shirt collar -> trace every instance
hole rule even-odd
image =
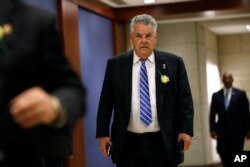
[[[136,51],[133,51],[133,63],[134,65],[138,63],[140,61],[140,57],[134,52]],[[152,63],[153,65],[155,62],[155,55],[153,51],[152,54],[147,58],[148,62]]]
[[[224,94],[228,89],[228,93],[231,93],[232,91],[232,87],[228,88],[225,88],[224,86]]]

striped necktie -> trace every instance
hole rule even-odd
[[[143,125],[147,127],[152,121],[151,107],[149,91],[148,79],[147,70],[145,64],[145,63],[147,59],[143,59],[141,60],[140,75],[140,121],[141,121]]]
[[[225,108],[227,111],[229,104],[229,91],[227,88],[225,92],[224,101]]]

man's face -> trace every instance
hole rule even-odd
[[[223,76],[222,82],[223,80],[224,85],[226,88],[230,88],[232,86],[233,80],[232,74],[227,73],[226,72]]]
[[[151,25],[145,25],[141,23],[136,23],[134,27],[134,31],[132,33],[131,31],[130,37],[135,53],[141,58],[146,58],[150,56],[154,49],[157,41],[156,33]]]

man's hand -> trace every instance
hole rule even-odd
[[[100,137],[99,140],[99,148],[105,157],[108,157],[109,156],[107,150],[106,151],[106,147],[109,143],[110,146],[112,146],[112,142],[110,138],[111,137]]]
[[[186,151],[191,147],[192,139],[190,135],[184,133],[180,133],[178,136],[178,141],[183,140],[184,142],[184,146],[183,151]]]
[[[55,108],[53,104],[53,99],[50,94],[49,95],[46,91],[39,87],[35,87],[28,89],[21,93],[12,100],[10,106],[10,110],[15,122],[24,128],[31,128],[41,124],[50,125],[54,123],[58,118],[59,117],[59,113]]]

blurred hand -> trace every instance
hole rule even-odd
[[[35,87],[28,89],[21,93],[12,100],[10,106],[10,110],[15,122],[24,128],[31,128],[41,124],[49,125],[54,123],[58,118],[59,117],[59,113],[55,108],[53,105],[52,98],[46,91],[39,87]]]
[[[190,135],[184,133],[180,133],[178,136],[178,141],[183,140],[184,142],[184,147],[183,151],[188,151],[186,150],[190,149],[192,141],[192,139]]]
[[[215,131],[211,131],[210,134],[211,138],[216,139],[217,137],[217,133]]]
[[[99,148],[105,157],[108,157],[108,153],[106,149],[106,145],[109,144],[111,145],[109,146],[112,146],[112,142],[110,138],[111,137],[100,137],[99,140]]]

